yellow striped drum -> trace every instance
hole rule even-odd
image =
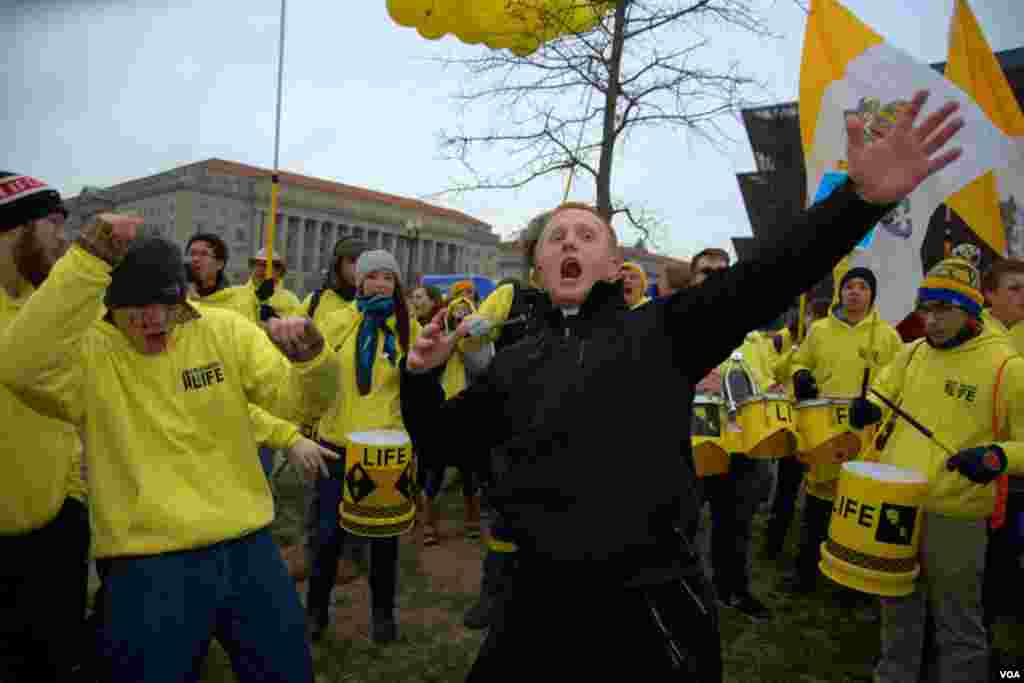
[[[918,557],[922,520],[921,506],[927,494],[928,484],[926,477],[918,472],[886,464],[870,462],[850,462],[843,464],[831,518],[828,540],[821,546],[820,570],[828,577],[844,586],[868,593],[890,597],[906,596],[913,592],[915,581],[920,571]]]
[[[411,529],[415,520],[416,464],[410,439],[407,433],[397,430],[374,430],[349,433],[347,438],[343,495],[340,511],[341,527],[356,535],[371,537],[389,537],[401,535]]]

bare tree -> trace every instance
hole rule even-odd
[[[569,174],[590,179],[595,184],[597,209],[610,220],[621,212],[651,245],[657,242],[658,222],[652,212],[612,198],[612,164],[617,150],[627,144],[631,135],[651,127],[667,127],[698,135],[716,145],[726,136],[716,120],[737,111],[745,88],[756,85],[754,79],[741,73],[736,62],[720,69],[702,67],[697,61],[716,31],[738,29],[761,36],[769,35],[749,0],[619,0],[598,26],[584,33],[569,33],[542,45],[534,54],[522,57],[505,50],[489,50],[476,57],[443,59],[444,64],[467,69],[470,85],[457,94],[464,115],[472,105],[486,105],[491,115],[488,131],[469,133],[461,123],[457,131],[440,131],[441,156],[461,162],[471,178],[448,188],[446,192],[492,189],[517,189],[550,174]],[[470,161],[475,152],[494,147],[508,154],[514,167],[497,175],[479,172]],[[545,17],[551,34],[564,33],[565,17],[557,12]],[[583,4],[610,4],[596,0],[574,0]],[[512,5],[523,0],[506,0]]]

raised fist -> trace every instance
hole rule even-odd
[[[269,337],[288,359],[295,363],[307,362],[317,357],[324,347],[324,338],[310,319],[303,317],[291,317],[287,318],[272,318],[265,323]]]
[[[83,227],[77,240],[80,247],[95,256],[105,261],[113,267],[117,266],[124,257],[131,243],[136,237],[138,227],[144,224],[144,219],[138,216],[116,214],[112,213],[101,213],[94,217],[88,224]]]

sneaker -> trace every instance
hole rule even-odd
[[[494,598],[482,592],[479,600],[468,610],[464,616],[464,626],[469,629],[474,630],[481,630],[489,628],[491,621],[491,614],[494,602]]]
[[[736,593],[732,595],[725,601],[725,605],[734,609],[742,613],[752,620],[760,622],[769,620],[772,616],[772,611],[756,598],[748,592]]]
[[[377,614],[375,613],[372,620],[372,639],[374,643],[379,646],[387,645],[397,640],[397,624],[392,614],[386,613]]]

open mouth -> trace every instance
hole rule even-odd
[[[563,280],[575,280],[581,277],[582,273],[582,268],[580,263],[574,258],[568,258],[561,263],[560,274]]]

